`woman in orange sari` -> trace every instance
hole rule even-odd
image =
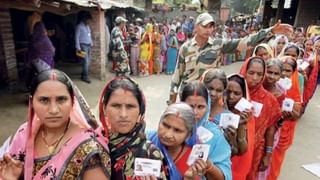
[[[280,79],[282,75],[283,67],[282,61],[280,59],[276,58],[277,59],[272,59],[266,62],[266,68],[267,66],[266,73],[266,77],[263,83],[264,88],[269,92],[276,98],[277,98],[279,105],[281,106],[286,96],[286,90],[277,83]],[[257,180],[266,180],[270,170],[270,164],[269,166],[265,171],[261,171],[259,172],[259,176]],[[274,136],[274,149],[279,140],[280,135],[280,131],[277,130]],[[276,128],[277,127],[278,129],[283,121],[278,121]]]
[[[280,128],[280,133],[279,140],[275,147],[273,151],[272,156],[271,164],[269,174],[267,178],[269,180],[277,180],[280,173],[282,163],[284,159],[286,151],[291,145],[293,141],[295,129],[298,120],[301,114],[301,98],[300,94],[299,85],[297,65],[296,61],[290,56],[283,56],[281,59],[283,63],[283,70],[282,75],[285,77],[290,78],[292,82],[292,86],[286,93],[286,98],[290,98],[290,99],[294,100],[294,107],[292,112],[282,111],[282,119],[285,120]]]
[[[315,47],[320,44],[320,36],[317,38],[316,38],[313,44],[312,53],[303,61],[307,61],[310,65],[306,70],[306,73],[308,77],[307,80],[308,81],[304,83],[303,100],[303,108],[305,109],[309,101],[312,97],[315,91],[317,86],[317,82],[319,69],[318,62],[319,54],[316,50]]]
[[[275,128],[274,126],[281,116],[281,112],[280,107],[276,98],[270,93],[263,88],[263,81],[265,77],[266,72],[266,68],[265,61],[260,57],[251,57],[242,65],[240,73],[244,76],[248,84],[249,92],[252,102],[258,103],[262,104],[261,113],[254,113],[255,119],[255,134],[253,156],[252,162],[251,169],[247,177],[248,180],[253,180],[257,178],[258,172],[260,170],[265,170],[268,166],[271,159],[272,150]]]

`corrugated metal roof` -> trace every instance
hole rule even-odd
[[[136,6],[123,3],[118,2],[111,0],[60,0],[62,1],[75,4],[80,6],[87,7],[95,7],[99,6],[103,9],[109,9],[113,7],[124,8],[132,8],[136,9],[140,11],[144,11],[144,9]]]

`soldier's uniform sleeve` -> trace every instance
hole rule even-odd
[[[250,35],[240,39],[224,40],[224,44],[221,51],[224,53],[230,54],[234,53],[238,50],[239,51],[245,50],[248,46],[255,46],[265,38],[269,32],[271,32],[272,27],[269,28],[260,30],[259,32]]]
[[[180,49],[178,54],[176,67],[175,70],[174,74],[173,74],[171,82],[170,93],[177,93],[182,80],[183,75],[185,71],[186,62],[185,61],[185,57],[187,50],[187,46],[186,48],[185,43]]]

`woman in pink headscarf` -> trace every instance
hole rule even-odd
[[[52,179],[109,179],[110,175],[110,158],[106,139],[105,143],[100,143],[95,140],[97,136],[91,128],[89,124],[95,125],[92,121],[93,117],[80,93],[67,76],[63,72],[56,70],[48,70],[41,73],[32,80],[27,122],[20,126],[14,137],[10,146],[9,153],[5,155],[4,160],[0,162],[0,179],[6,180],[9,179],[41,180]]]

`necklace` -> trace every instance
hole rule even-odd
[[[183,144],[178,154],[173,160],[175,163],[181,155],[184,149],[184,144]]]
[[[57,147],[58,146],[65,135],[67,131],[69,128],[70,124],[70,120],[68,120],[67,126],[66,126],[64,131],[63,134],[51,143],[48,143],[45,137],[43,129],[42,128],[41,135],[41,136],[48,150],[49,155],[52,155],[55,151]]]

